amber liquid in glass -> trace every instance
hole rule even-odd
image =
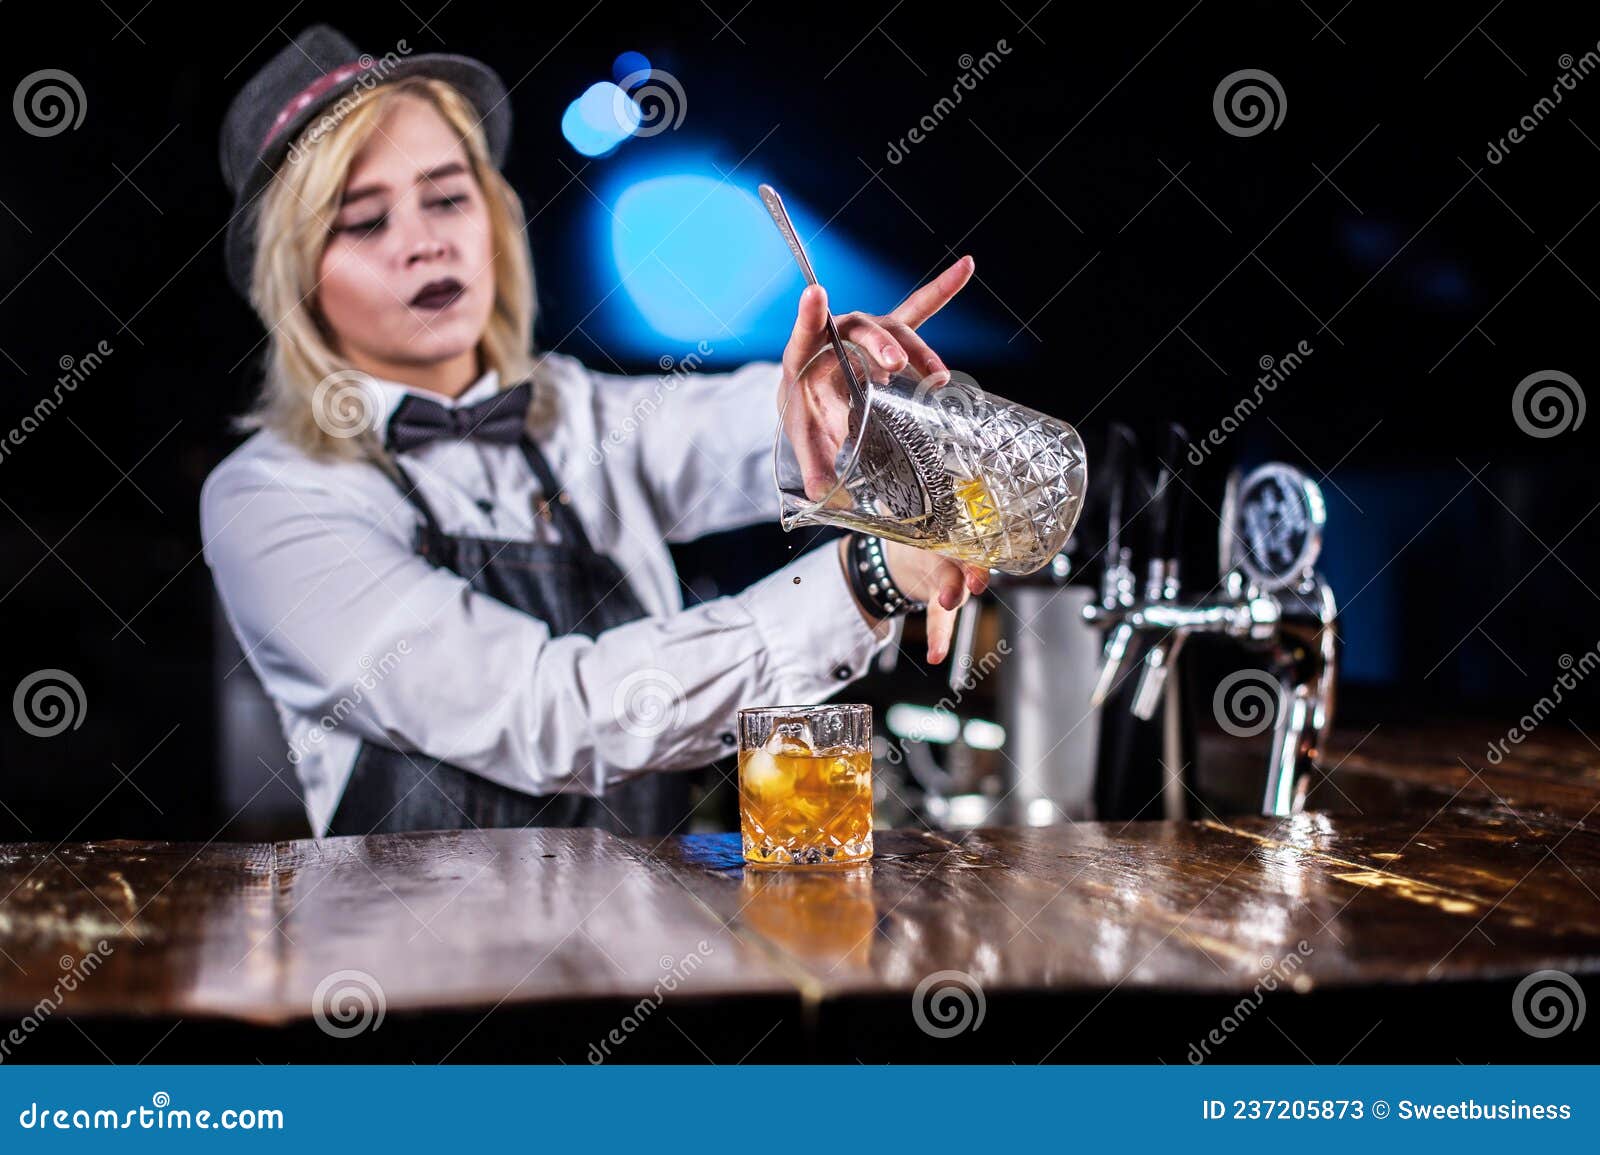
[[[867,749],[809,751],[802,747],[742,749],[738,758],[742,841],[745,859],[752,862],[812,865],[838,864],[868,860],[872,854],[871,752]]]
[[[1026,516],[1010,515],[996,500],[990,488],[981,478],[952,478],[952,489],[958,503],[955,521],[948,532],[936,531],[924,521],[901,522],[891,519],[847,513],[836,518],[839,523],[923,549],[931,549],[966,562],[987,568],[1000,568],[1022,561],[1033,564],[1040,547],[1038,537]]]

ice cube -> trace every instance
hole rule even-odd
[[[783,722],[775,726],[764,747],[765,752],[775,755],[781,754],[810,756],[814,753],[814,744],[808,722]]]
[[[865,777],[857,768],[853,759],[847,756],[833,757],[828,770],[828,785],[835,790],[853,790],[862,788],[865,784]]]
[[[792,789],[792,777],[779,765],[774,756],[765,749],[756,749],[747,753],[740,766],[740,780],[742,785],[758,797],[770,798]]]

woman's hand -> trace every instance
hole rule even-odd
[[[783,380],[777,397],[785,434],[797,455],[808,500],[822,500],[836,487],[834,464],[848,432],[850,397],[848,382],[831,346],[827,325],[829,315],[826,291],[819,285],[808,287],[801,295],[796,322],[783,356]],[[876,381],[908,367],[922,378],[949,370],[915,330],[954,297],[973,276],[974,260],[965,255],[883,317],[854,312],[834,318],[841,338],[862,347],[872,359],[867,371]],[[986,589],[989,571],[898,543],[885,541],[885,557],[895,584],[908,596],[927,603],[928,662],[942,663],[948,652],[957,611],[970,595]],[[847,539],[840,539],[839,556],[844,565]]]
[[[826,496],[835,485],[834,463],[847,434],[850,397],[847,379],[832,349],[827,329],[828,307],[826,291],[820,285],[808,287],[801,295],[796,322],[782,359],[783,377],[777,400],[786,434],[801,467],[806,495],[813,502]],[[882,317],[853,312],[834,318],[841,338],[861,346],[874,360],[868,370],[877,380],[908,366],[921,377],[948,371],[938,356],[914,331],[953,298],[973,275],[974,261],[965,255],[932,281],[915,291],[891,313]]]
[[[989,571],[982,567],[958,562],[929,551],[885,539],[884,554],[893,583],[910,598],[927,603],[927,661],[937,665],[947,657],[958,609],[968,601],[969,595],[982,593],[989,581]],[[842,567],[848,565],[848,536],[840,539],[838,551]],[[861,606],[864,617],[868,611]]]

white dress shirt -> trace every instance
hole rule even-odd
[[[255,673],[276,706],[315,833],[325,833],[363,740],[448,761],[496,782],[530,793],[595,792],[642,771],[699,767],[729,753],[739,707],[821,702],[864,673],[874,655],[896,632],[888,622],[870,628],[856,607],[832,544],[811,551],[741,592],[686,608],[667,544],[778,517],[770,466],[780,366],[758,361],[731,373],[630,377],[592,372],[574,358],[550,353],[539,372],[537,388],[553,390],[560,416],[539,443],[594,548],[616,560],[648,615],[595,637],[553,636],[544,622],[472,590],[464,579],[413,552],[418,516],[388,476],[371,463],[315,460],[270,431],[256,432],[212,471],[200,495],[204,549],[227,616]],[[533,514],[540,487],[516,445],[440,439],[399,456],[446,533],[501,539],[559,540],[559,528]],[[380,430],[407,391],[450,404],[435,394],[370,377]],[[494,395],[500,382],[491,370],[453,402],[462,406]]]

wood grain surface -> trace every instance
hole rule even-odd
[[[1286,993],[1439,991],[1453,984],[1507,983],[1544,968],[1586,977],[1600,972],[1600,754],[1576,735],[1525,743],[1493,765],[1463,755],[1476,735],[1342,734],[1330,752],[1307,812],[1287,819],[1207,815],[1193,822],[1099,823],[961,832],[878,831],[876,859],[864,867],[797,870],[744,867],[735,834],[690,835],[647,845],[591,830],[491,830],[248,844],[96,843],[0,845],[0,1015],[16,1022],[54,997],[74,1022],[211,1020],[270,1028],[339,1016],[367,985],[379,988],[386,1015],[456,1014],[472,1024],[506,1008],[591,1005],[708,1007],[732,1024],[745,1004],[774,1008],[791,1041],[866,998],[902,1007],[932,974],[959,973],[990,998],[1055,998],[1082,1007],[1145,993],[1228,999],[1257,989],[1272,974]],[[97,967],[62,1000],[59,981],[93,955]],[[752,1021],[730,1046],[743,1049],[779,1027]]]

